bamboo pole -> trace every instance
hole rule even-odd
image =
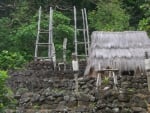
[[[53,44],[52,46],[53,42],[52,37],[52,18],[53,12],[52,7],[50,7],[49,16],[49,37],[48,44],[49,42],[48,47],[48,58],[51,59],[52,62],[52,52],[53,46],[52,48]]]
[[[63,47],[63,56],[64,68],[64,72],[66,69],[66,52],[67,42],[67,38],[64,38]]]
[[[86,35],[85,28],[86,30],[85,25],[85,18],[84,11],[85,10],[81,9],[82,13],[83,25],[83,32],[84,40],[85,52],[86,57],[87,55],[87,44]]]
[[[74,38],[75,50],[75,54],[78,55],[77,50],[78,52],[77,47],[77,26],[76,13],[76,7],[74,5]]]
[[[41,7],[40,5],[39,11],[38,24],[38,28],[36,41],[35,54],[35,60],[37,60],[38,47],[39,37],[40,32],[40,28],[41,16]]]
[[[90,43],[89,34],[89,30],[87,17],[86,9],[84,7],[85,19],[86,25],[86,29],[87,33],[86,31],[87,37],[88,49],[88,54],[89,56]]]

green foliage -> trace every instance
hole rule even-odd
[[[139,24],[138,28],[139,26],[139,30],[146,30],[149,34],[150,32],[150,18],[142,18],[144,19],[140,20]]]
[[[4,17],[0,19],[0,51],[5,49],[9,49],[13,42],[12,41],[11,37],[10,36],[12,32],[10,31],[12,31],[10,27],[11,25],[11,21],[8,17]]]
[[[13,37],[16,49],[14,50],[17,50],[21,52],[21,53],[25,53],[28,54],[29,57],[26,59],[30,59],[31,57],[29,56],[33,56],[35,45],[34,46],[35,42],[37,33],[37,25],[38,13],[34,14],[33,18],[31,19],[27,22],[19,26],[16,30],[16,34],[13,35]],[[54,41],[56,48],[56,56],[60,59],[62,55],[62,48],[63,40],[64,38],[68,38],[68,41],[73,42],[73,29],[71,25],[70,27],[70,18],[69,18],[62,13],[57,11],[54,11],[53,24],[53,33]],[[44,10],[43,8],[42,12],[41,25],[41,29],[48,30],[49,20],[49,14],[47,11],[47,15]],[[40,42],[47,42],[48,40],[48,34],[40,34]],[[48,49],[46,48],[44,49],[39,50],[41,56],[46,55]],[[70,45],[68,45],[68,49],[72,49],[73,48],[72,44]],[[68,54],[72,54],[69,52],[68,52]],[[69,56],[71,55],[67,55]]]
[[[134,29],[132,30],[137,30],[139,22],[139,21],[143,19],[144,15],[143,9],[142,11],[141,8],[140,8],[142,4],[143,4],[147,1],[150,1],[148,0],[120,0],[122,8],[125,10],[126,10],[130,17],[129,20],[129,24],[130,28]]]
[[[138,26],[140,31],[141,30],[146,30],[149,34],[150,36],[150,1],[146,1],[145,3],[140,6],[141,10],[143,10],[144,14],[144,18],[140,20]]]
[[[0,69],[6,70],[9,69],[20,68],[25,62],[25,61],[24,57],[20,54],[15,52],[15,53],[10,52],[6,51],[2,51],[0,54]]]
[[[32,19],[34,13],[36,13],[32,10],[30,10],[29,5],[30,4],[26,1],[21,1],[23,2],[19,2],[17,3],[18,7],[16,7],[16,10],[12,13],[10,15],[12,19],[12,22],[15,27],[17,26],[17,27],[21,25],[23,24],[21,23],[25,23],[30,22],[31,18]]]
[[[56,56],[58,59],[62,59],[62,55],[63,51],[62,50],[63,42],[64,38],[67,38],[69,43],[67,45],[67,49],[70,50],[70,51],[68,51],[67,52],[67,56],[71,56],[71,52],[69,52],[72,51],[73,49],[73,32],[74,32],[73,28],[70,24],[70,18],[57,11],[55,11],[54,14],[54,41],[56,49]]]
[[[16,49],[17,50],[23,53],[28,53],[26,54],[32,55],[34,50],[35,44],[34,46],[36,35],[37,24],[36,26],[37,23],[35,22],[30,22],[29,24],[25,24],[19,27],[18,26],[17,32],[14,36],[15,41],[14,41]]]
[[[107,1],[100,1],[97,5],[97,10],[93,10],[93,11],[89,13],[90,26],[93,28],[97,29],[95,30],[113,31],[121,31],[127,29],[129,24],[128,23],[129,17],[121,7],[121,6],[118,0],[109,1],[109,0]]]
[[[4,113],[4,110],[13,104],[16,104],[14,103],[15,101],[13,99],[13,94],[11,90],[9,90],[11,89],[6,86],[6,80],[10,77],[8,76],[6,71],[0,71],[0,112],[3,113]]]
[[[109,77],[105,76],[103,80],[103,84],[106,85],[108,85],[110,80],[109,81]]]
[[[14,1],[10,0],[8,1],[2,0],[3,5],[2,6],[2,11],[0,8],[0,17],[1,15],[0,22],[0,53],[4,50],[11,51],[12,54],[18,52],[22,54],[26,60],[30,60],[34,58],[33,57],[37,32],[38,10],[39,7],[42,6],[42,10],[41,29],[45,29],[48,30],[49,10],[49,6],[53,6],[53,9],[57,9],[54,11],[53,26],[53,33],[54,41],[56,49],[56,55],[57,59],[62,59],[62,49],[63,39],[66,38],[68,39],[67,48],[67,57],[70,58],[71,54],[74,50],[73,41],[73,12],[71,8],[74,4],[77,8],[77,19],[81,18],[79,12],[81,13],[80,9],[85,7],[89,13],[88,18],[90,22],[90,31],[97,30],[111,31],[134,30],[146,30],[150,35],[150,1],[148,0],[90,0],[73,0],[75,1],[65,0],[60,1],[54,0],[44,0],[46,1],[38,0],[27,0],[23,1],[17,0]],[[42,35],[40,41],[47,42],[48,35]],[[82,19],[78,23],[78,28],[82,26]],[[42,49],[42,54],[47,54],[46,49]],[[82,55],[82,47],[78,49]],[[79,41],[83,37],[79,36]],[[14,66],[6,66],[6,68],[12,67]]]
[[[36,104],[34,106],[33,104],[33,108],[36,110],[39,110],[40,109],[40,105]]]

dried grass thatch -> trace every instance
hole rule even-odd
[[[139,70],[144,70],[144,55],[145,51],[150,52],[150,40],[148,37],[147,33],[143,31],[133,31],[115,32],[104,32],[96,31],[92,33],[91,40],[91,45],[90,52],[88,60],[88,63],[85,71],[85,75],[88,75],[90,71],[91,68],[93,68],[96,72],[100,63],[101,68],[111,67],[113,68],[117,68],[122,71],[125,70],[134,70],[137,68],[141,69]]]

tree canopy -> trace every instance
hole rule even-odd
[[[96,10],[91,11],[90,14],[89,18],[90,20],[90,26],[96,29],[96,30],[113,31],[120,31],[128,29],[129,25],[128,22],[129,24],[129,16],[130,15],[126,14],[125,10],[121,8],[121,3],[117,0],[109,1],[105,0],[107,1],[102,1],[98,2],[96,9]]]

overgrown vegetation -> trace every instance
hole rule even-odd
[[[121,8],[121,3],[117,0],[109,1],[109,2],[106,0],[107,1],[102,1],[98,2],[97,6],[97,10],[94,10],[89,13],[90,26],[94,28],[93,29],[104,31],[120,31],[125,30],[129,28],[129,16],[130,15],[126,14],[125,10]]]
[[[25,59],[24,58],[20,53],[16,52],[9,52],[4,50],[4,52],[3,50],[0,54],[0,69],[5,70],[10,69],[14,69],[19,68],[25,63]]]
[[[15,106],[15,100],[13,98],[13,94],[11,90],[7,85],[6,87],[6,80],[10,77],[8,76],[6,71],[0,71],[0,111],[1,113],[5,113],[5,110],[9,108],[10,106],[12,106],[10,107]]]
[[[62,59],[62,46],[64,38],[68,38],[67,51],[67,57],[71,59],[71,54],[74,50],[73,39],[73,24],[74,26],[73,19],[73,6],[77,6],[77,19],[81,19],[81,16],[79,16],[79,12],[81,13],[80,9],[85,7],[88,12],[89,26],[90,32],[94,30],[109,31],[137,30],[146,30],[150,35],[150,1],[148,0],[108,0],[72,0],[74,1],[66,0],[59,1],[51,0],[42,1],[40,0],[26,0],[22,1],[18,0],[1,0],[0,5],[1,6],[0,13],[1,16],[0,21],[1,26],[0,27],[0,50],[2,55],[4,50],[8,51],[11,53],[16,53],[24,57],[28,61],[33,59],[34,54],[35,42],[37,31],[38,10],[41,5],[42,7],[42,20],[41,25],[42,23],[41,29],[48,29],[48,22],[49,6],[52,6],[54,10],[54,20],[53,25],[54,31],[53,36],[54,34],[54,41],[56,49],[56,55],[57,59]],[[78,27],[82,27],[82,20],[78,21]],[[47,40],[45,39],[49,36],[43,35],[43,40]],[[46,54],[46,51],[42,50],[42,54]],[[6,66],[5,68],[10,68],[13,66]],[[82,52],[83,48],[78,48],[82,50],[78,50]]]

